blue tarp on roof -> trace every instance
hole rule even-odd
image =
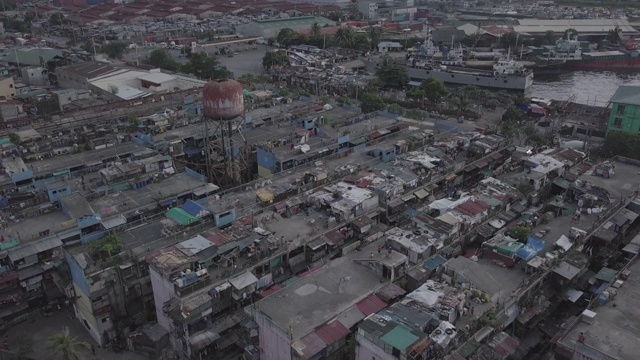
[[[529,236],[527,240],[527,244],[516,252],[516,256],[526,261],[530,260],[540,251],[544,248],[544,240],[537,238],[533,236]]]
[[[200,218],[207,215],[209,213],[208,212],[203,206],[196,202],[192,200],[187,200],[182,206],[181,208],[190,215],[195,217]]]
[[[426,270],[433,271],[446,262],[447,260],[443,257],[439,255],[434,255],[426,260],[423,265],[423,266]]]

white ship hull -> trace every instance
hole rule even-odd
[[[485,88],[524,91],[528,89],[533,83],[533,71],[526,71],[522,74],[504,75],[495,75],[493,72],[473,69],[448,67],[447,69],[434,68],[430,69],[407,67],[408,75],[412,81],[420,81],[432,78],[439,80],[446,84],[465,85],[471,85]]]

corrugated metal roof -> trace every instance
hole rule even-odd
[[[330,345],[339,340],[345,337],[350,333],[349,329],[339,321],[335,320],[323,325],[316,329],[315,333],[328,345]]]
[[[377,296],[381,298],[384,301],[388,303],[388,302],[405,294],[407,292],[406,291],[397,285],[393,283],[389,283],[380,290],[378,291]]]
[[[357,308],[367,316],[377,312],[383,309],[387,306],[387,303],[382,300],[381,298],[374,294],[372,294],[366,298],[356,304]]]
[[[493,339],[490,340],[489,345],[493,350],[496,353],[504,357],[507,357],[513,354],[517,350],[520,345],[520,341],[516,339],[503,332],[502,332],[495,335]]]
[[[297,341],[292,344],[292,348],[298,353],[298,355],[305,359],[310,359],[315,355],[321,352],[327,345],[316,333],[312,332],[301,339]]]
[[[16,247],[8,250],[9,257],[12,261],[16,261],[27,257],[33,255],[62,246],[63,244],[61,240],[57,238],[48,238],[46,239],[38,240],[22,245]]]

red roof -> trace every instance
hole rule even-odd
[[[381,298],[374,294],[373,294],[357,303],[357,307],[361,312],[367,316],[372,315],[370,314],[376,313],[385,308],[388,305]]]
[[[315,333],[328,345],[330,345],[339,340],[345,337],[350,334],[349,329],[343,325],[340,321],[336,320],[323,325],[316,329]]]
[[[480,201],[475,201],[469,200],[457,206],[455,209],[469,216],[474,216],[479,214],[489,209],[489,205],[486,204]]]
[[[338,230],[334,230],[330,232],[329,232],[324,235],[325,241],[328,245],[334,246],[340,244],[345,238],[345,236]]]
[[[364,179],[359,182],[358,181],[357,187],[360,188],[367,188],[373,181],[369,179]]]

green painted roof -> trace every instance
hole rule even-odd
[[[410,330],[400,325],[398,325],[382,337],[381,340],[393,347],[401,351],[401,352],[405,352],[407,348],[419,339],[416,335],[412,334]]]
[[[173,208],[168,211],[167,210],[166,216],[171,219],[180,224],[181,225],[187,225],[198,221],[198,218],[192,216],[182,209],[180,208]]]
[[[307,16],[302,17],[286,18],[277,19],[257,20],[251,22],[256,26],[265,29],[276,29],[291,28],[293,29],[305,27],[311,27],[314,23],[318,23],[321,26],[327,25],[334,26],[335,22],[326,18],[321,17]]]
[[[633,86],[623,85],[618,87],[618,89],[611,99],[611,103],[618,103],[632,105],[640,105],[640,86]]]

